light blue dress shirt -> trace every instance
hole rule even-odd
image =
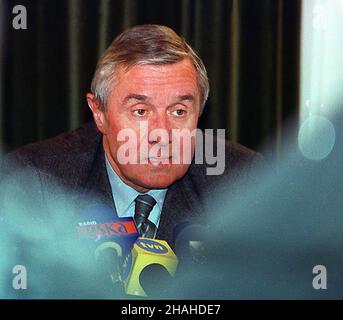
[[[144,194],[137,191],[123,182],[116,173],[111,166],[105,154],[106,167],[112,191],[112,193],[118,217],[133,217],[135,212],[135,199],[139,194]],[[149,220],[152,221],[158,228],[159,224],[160,218],[163,205],[167,190],[168,189],[151,189],[146,193],[153,197],[157,202],[151,212],[149,216]]]

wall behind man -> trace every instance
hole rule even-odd
[[[14,30],[12,23],[15,16],[12,11],[17,1],[3,0],[0,34],[1,51],[0,114],[1,128],[0,141],[1,149],[9,151],[29,143],[50,137],[67,130],[73,129],[92,118],[85,99],[98,58],[114,37],[126,28],[137,24],[154,23],[167,25],[183,36],[198,52],[206,64],[210,78],[211,92],[205,111],[200,121],[200,128],[227,128],[227,137],[259,151],[268,143],[271,157],[279,155],[283,142],[283,128],[289,119],[295,119],[298,111],[298,82],[300,0],[172,0],[168,1],[152,0],[24,0],[19,3],[27,9],[27,30]]]

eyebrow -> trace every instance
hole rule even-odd
[[[144,95],[136,94],[130,94],[126,96],[123,101],[125,103],[132,99],[144,102],[144,101],[148,100],[148,97]]]
[[[185,95],[179,96],[177,98],[178,103],[179,102],[187,100],[191,102],[195,101],[195,99],[193,95],[189,94]]]
[[[130,100],[137,100],[143,102],[147,101],[149,98],[148,96],[139,94],[128,94],[123,100],[124,103],[126,103]],[[194,96],[190,94],[185,94],[187,95],[182,95],[177,97],[177,103],[181,102],[186,100],[191,102],[195,101],[195,97]]]

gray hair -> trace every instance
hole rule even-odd
[[[171,29],[165,26],[148,24],[146,25],[139,25],[131,28],[125,31],[116,37],[100,59],[97,65],[91,84],[91,91],[100,102],[101,108],[106,109],[107,101],[115,80],[116,72],[120,66],[128,69],[136,65],[162,65],[176,63],[188,57],[196,69],[198,85],[201,93],[201,113],[209,94],[209,83],[206,69],[201,59],[184,39],[178,35]]]

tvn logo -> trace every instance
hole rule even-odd
[[[156,241],[148,239],[139,239],[136,243],[137,246],[146,251],[153,253],[160,254],[164,254],[168,252],[168,248],[164,245]]]

